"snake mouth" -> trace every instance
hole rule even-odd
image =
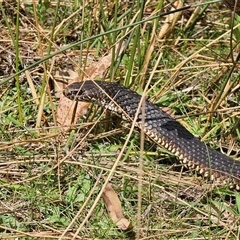
[[[69,88],[68,87],[63,90],[63,95],[66,97],[70,98],[71,94],[71,92]]]

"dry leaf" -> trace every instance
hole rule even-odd
[[[122,207],[121,208],[121,203],[116,193],[112,187],[110,183],[108,183],[102,195],[102,197],[107,207],[110,214],[111,218],[114,223],[116,223],[117,227],[122,230],[129,230],[133,228],[132,223],[127,219],[123,216]]]

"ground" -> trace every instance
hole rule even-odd
[[[65,83],[71,78],[70,71],[82,77],[86,69],[98,66],[104,56],[111,56],[109,67],[105,67],[101,77],[106,81],[116,81],[142,94],[146,85],[148,98],[173,116],[191,132],[213,148],[230,156],[235,160],[240,160],[240,104],[239,57],[239,18],[221,2],[199,5],[191,1],[184,3],[180,1],[91,1],[55,2],[42,1],[35,3],[8,1],[0,2],[0,155],[0,235],[2,239],[35,239],[39,238],[52,239],[128,239],[239,239],[240,194],[224,185],[213,183],[197,174],[182,167],[175,157],[147,139],[141,142],[142,136],[136,128],[128,139],[132,123],[107,114],[101,108],[94,105],[89,108],[87,116],[79,118],[74,126],[69,130],[59,124],[56,113],[59,103],[59,97],[56,93],[56,84]],[[107,179],[111,175],[110,182],[121,202],[123,214],[133,225],[133,230],[121,231],[112,220],[109,212],[100,194]],[[123,46],[121,55],[114,49],[115,45]],[[113,167],[117,160],[117,168]]]

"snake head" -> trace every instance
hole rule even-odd
[[[71,84],[66,87],[63,91],[63,95],[68,98],[72,100],[78,100],[79,95],[82,95],[82,83],[80,82],[75,82]]]
[[[85,80],[87,81],[79,82],[75,82],[67,86],[63,91],[64,96],[72,100],[90,102],[103,104],[104,103],[99,101],[102,99],[104,99],[105,104],[106,103],[110,101],[108,97],[105,97],[109,94],[106,92],[106,88],[104,91],[102,88],[103,83],[99,83],[89,80]]]

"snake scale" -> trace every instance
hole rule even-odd
[[[160,146],[166,149],[178,157],[179,161],[189,169],[195,170],[205,177],[208,177],[212,180],[223,183],[240,190],[240,162],[235,160],[209,147],[192,134],[178,122],[152,102],[145,100],[144,108],[142,108],[137,112],[139,104],[141,100],[141,95],[117,83],[87,80],[83,82],[76,82],[69,85],[64,89],[63,94],[68,98],[72,100],[90,102],[98,104],[115,113],[122,116],[126,119],[134,119],[136,113],[136,127],[142,129],[146,135]],[[142,119],[144,116],[144,122]]]

